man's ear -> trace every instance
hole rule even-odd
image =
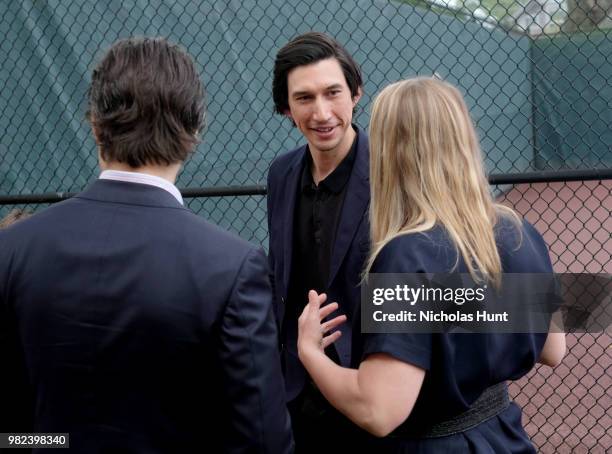
[[[98,164],[101,170],[106,170],[108,166],[107,163],[102,156],[101,151],[101,149],[98,145],[97,150],[97,152]]]
[[[93,137],[96,144],[97,156],[98,160],[98,164],[101,170],[106,170],[107,166],[106,162],[102,156],[102,151],[100,139],[99,132],[93,122],[90,122]]]
[[[361,98],[363,94],[363,92],[362,87],[358,87],[357,93],[353,98],[353,108],[355,107]]]
[[[92,132],[92,133],[94,140],[99,147],[100,142],[100,138],[98,129],[97,128],[94,123],[90,121],[90,125]]]

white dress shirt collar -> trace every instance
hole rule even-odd
[[[121,181],[134,183],[151,185],[162,189],[170,193],[182,205],[184,205],[183,199],[180,192],[175,185],[160,177],[144,173],[113,170],[104,170],[100,175],[99,179]]]

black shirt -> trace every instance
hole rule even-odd
[[[297,336],[297,319],[308,301],[308,291],[314,288],[318,293],[327,292],[333,246],[348,182],[356,156],[356,137],[348,154],[330,174],[316,186],[312,177],[312,156],[307,148],[305,155],[301,181],[298,187],[294,216],[292,268],[284,327]]]

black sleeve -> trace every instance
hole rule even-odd
[[[361,361],[365,360],[367,356],[376,353],[385,353],[403,362],[411,364],[426,370],[431,369],[432,345],[432,334],[400,333],[368,333],[363,335],[363,347]],[[416,273],[423,272],[427,269],[422,257],[435,256],[427,238],[418,234],[412,234],[399,237],[385,245],[376,258],[371,269],[370,273]]]
[[[3,243],[4,239],[0,235],[0,359],[2,363],[0,370],[0,432],[33,432],[34,399],[28,377],[23,350],[18,333],[16,317],[13,311],[13,304],[9,296],[11,258],[9,256],[9,248]]]

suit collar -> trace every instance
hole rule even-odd
[[[185,209],[168,191],[157,187],[145,184],[121,181],[109,180],[102,180],[98,179],[83,192],[75,196],[77,198],[112,203],[117,203],[133,205]]]
[[[106,179],[111,180],[145,184],[161,188],[165,190],[175,197],[180,204],[184,205],[181,193],[173,183],[161,177],[145,173],[128,171],[114,170],[105,170],[100,173],[99,179]]]

